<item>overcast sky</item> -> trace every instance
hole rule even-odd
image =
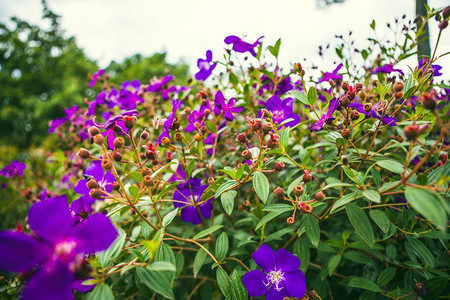
[[[331,64],[336,57],[334,51],[329,51],[323,60],[316,54],[319,45],[335,41],[334,34],[345,34],[352,29],[355,42],[363,44],[371,32],[369,25],[373,18],[380,29],[405,13],[410,20],[415,16],[415,0],[347,0],[342,4],[335,4],[328,7],[321,7],[320,0],[260,0],[256,1],[234,0],[221,1],[207,0],[165,0],[161,1],[149,0],[47,0],[50,9],[62,16],[62,25],[68,36],[75,36],[80,47],[103,67],[107,66],[111,60],[121,60],[125,57],[138,53],[149,55],[158,51],[168,51],[168,61],[174,63],[182,59],[191,66],[191,71],[196,72],[195,66],[197,58],[204,57],[207,49],[212,49],[215,59],[223,56],[224,37],[232,34],[240,36],[245,35],[250,42],[263,34],[266,46],[273,43],[280,37],[282,41],[280,60],[282,64],[299,61],[304,57],[322,67],[327,65],[331,68]],[[34,23],[39,23],[42,9],[40,0],[0,0],[0,22],[5,22],[14,15]],[[450,52],[450,27],[444,33],[438,53]],[[439,61],[444,67],[446,78],[450,78],[450,54]],[[442,7],[450,3],[445,0],[428,0],[431,7]],[[431,40],[435,41],[437,33],[436,23],[432,21]],[[386,36],[383,31],[381,37]]]

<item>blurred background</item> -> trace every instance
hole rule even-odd
[[[400,32],[403,24],[415,19],[418,14],[426,15],[426,10],[417,10],[416,6],[424,8],[426,3],[431,7],[442,8],[450,3],[444,0],[295,0],[285,0],[277,4],[273,0],[244,1],[233,0],[217,2],[202,0],[179,1],[129,0],[0,0],[0,170],[14,159],[27,162],[27,171],[34,179],[47,176],[45,172],[52,172],[45,157],[56,151],[57,135],[48,135],[49,121],[64,116],[64,109],[76,104],[82,106],[85,98],[92,99],[98,90],[88,88],[89,75],[104,67],[116,83],[136,79],[146,82],[153,77],[170,73],[175,75],[178,84],[185,84],[188,78],[197,72],[197,58],[204,58],[207,50],[212,50],[214,59],[221,60],[225,51],[224,38],[229,35],[244,36],[246,41],[252,42],[264,34],[264,46],[273,45],[279,37],[282,41],[279,64],[288,70],[293,62],[300,62],[312,72],[332,71],[337,57],[335,46],[343,42],[342,36],[357,49],[367,47],[369,36],[383,42],[395,38],[394,32]],[[15,201],[1,201],[11,197],[25,197],[27,176],[15,183],[14,189],[9,186],[0,190],[0,215],[10,210]],[[437,36],[437,22],[433,18],[429,23],[429,42],[424,38],[420,52],[428,56],[432,53]],[[450,51],[450,28],[443,32],[437,54],[441,55]],[[417,67],[418,56],[412,56],[397,66],[409,73],[407,66]],[[444,79],[449,80],[450,55],[446,55],[437,62],[444,67]],[[0,222],[0,228],[12,226],[20,218],[12,213]],[[376,35],[369,26],[376,19]],[[0,176],[0,186],[11,179]],[[16,194],[17,188],[22,189],[23,195]]]

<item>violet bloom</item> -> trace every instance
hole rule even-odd
[[[212,63],[212,53],[209,49],[206,53],[206,59],[198,59],[197,64],[198,69],[199,67],[199,71],[195,74],[195,78],[198,80],[205,80],[210,76],[217,65],[217,63]]]
[[[174,193],[173,198],[174,202],[173,203],[175,208],[183,208],[181,214],[183,221],[192,223],[193,225],[197,225],[201,223],[202,218],[210,218],[212,212],[213,206],[211,202],[215,199],[213,198],[199,205],[198,204],[204,191],[209,186],[201,184],[201,179],[197,178],[192,178],[187,181],[177,186],[177,189]]]
[[[366,118],[375,118],[382,121],[383,124],[391,126],[396,126],[397,124],[396,123],[397,119],[388,115],[387,114],[382,117],[383,113],[383,105],[381,102],[377,103],[371,107],[371,109],[366,111],[363,104],[355,102],[354,102],[350,104],[350,108],[355,108],[357,111],[366,115]]]
[[[294,88],[291,82],[291,80],[290,76],[287,76],[282,79],[277,85],[275,90],[274,91],[275,86],[274,81],[273,83],[272,79],[265,75],[261,75],[261,82],[262,86],[258,89],[258,93],[261,97],[263,95],[265,91],[269,91],[275,95],[279,96],[286,93]]]
[[[185,131],[188,132],[192,132],[201,127],[205,125],[204,120],[205,120],[205,116],[204,115],[201,111],[194,110],[189,114],[188,119],[189,124],[186,126]]]
[[[58,118],[53,120],[49,122],[49,127],[48,131],[49,133],[53,133],[56,129],[62,126],[62,124],[66,122],[66,121],[74,118],[78,110],[78,106],[76,105],[74,105],[70,108],[68,108],[64,109],[65,116],[62,118]]]
[[[300,259],[281,247],[276,253],[268,246],[263,244],[252,255],[253,258],[257,265],[264,270],[254,270],[245,274],[243,278],[243,283],[251,297],[259,297],[266,294],[266,300],[280,300],[289,297],[302,298],[306,292],[306,286],[304,273],[299,269],[300,265]]]
[[[185,181],[186,179],[186,174],[182,166],[182,163],[179,163],[175,173],[166,181],[168,182],[181,181]]]
[[[182,103],[179,99],[175,99],[173,100],[172,101],[172,111],[164,122],[163,125],[164,130],[163,131],[159,137],[157,142],[159,145],[162,141],[162,139],[166,137],[169,138],[169,130],[172,128],[174,120],[178,120],[178,118],[176,114]]]
[[[282,126],[289,127],[294,127],[300,123],[300,116],[293,112],[293,105],[294,101],[293,98],[287,98],[282,100],[277,96],[273,96],[266,101],[268,102],[263,103],[266,107],[273,115],[272,119],[274,122],[279,124],[288,119],[294,119],[286,123]],[[262,115],[259,111],[258,116]]]
[[[94,72],[94,75],[92,77],[92,79],[89,85],[90,88],[92,88],[96,83],[99,77],[105,73],[105,70],[103,69],[98,70],[95,74]]]
[[[373,71],[371,72],[376,74],[378,73],[382,73],[389,74],[393,72],[397,72],[401,74],[402,75],[404,75],[404,73],[403,71],[399,69],[395,69],[392,63],[388,64],[386,64],[382,66],[377,68]]]
[[[214,110],[215,114],[218,115],[223,112],[225,118],[230,121],[234,120],[234,117],[232,113],[240,113],[245,108],[243,107],[234,107],[236,103],[236,98],[231,98],[227,103],[221,91],[218,91],[215,96],[215,100],[214,101],[215,105]]]
[[[101,133],[107,140],[108,145],[109,149],[114,149],[114,142],[116,131],[119,134],[128,133],[129,129],[125,125],[124,120],[130,120],[137,116],[140,113],[136,110],[130,110],[122,113],[118,115],[111,117],[109,112],[105,112],[102,116],[107,121],[103,124],[94,124],[98,127],[106,129]],[[116,129],[114,128],[119,127]]]
[[[333,121],[335,119],[332,115],[336,110],[339,106],[340,102],[337,98],[333,98],[330,102],[328,107],[328,111],[315,123],[311,126],[310,125],[310,130],[313,131],[319,131],[323,129],[323,125],[326,123]]]
[[[259,37],[253,44],[247,43],[249,42],[245,42],[240,38],[236,36],[232,35],[227,37],[226,37],[224,41],[227,44],[233,44],[233,50],[237,52],[242,53],[249,52],[252,56],[256,57],[257,55],[254,49],[256,47],[262,42],[260,41],[264,36]]]
[[[151,85],[147,87],[147,91],[151,92],[160,93],[161,93],[163,99],[165,100],[169,99],[169,95],[167,95],[171,92],[176,91],[176,87],[175,86],[168,88],[166,86],[168,83],[174,79],[174,75],[168,75],[161,79],[153,79],[153,81]]]
[[[130,82],[126,81],[122,83],[121,88],[117,97],[116,102],[120,109],[121,110],[132,110],[136,109],[138,103],[142,104],[145,100],[139,96],[140,88],[140,84],[139,80],[134,80]]]
[[[90,180],[94,180],[97,183],[99,192],[104,191],[110,193],[113,188],[113,183],[115,182],[115,178],[113,174],[109,171],[104,171],[101,165],[101,161],[93,161],[89,167],[84,171],[84,175],[86,179],[79,180],[75,187],[73,189],[76,193],[81,195],[83,195],[76,200],[72,202],[71,207],[73,211],[77,214],[88,213],[88,214],[92,211],[91,206],[97,200],[90,196],[91,189],[87,188],[87,184]]]
[[[76,278],[75,274],[83,263],[85,255],[105,250],[112,244],[117,236],[117,231],[108,217],[102,214],[96,214],[76,224],[75,219],[69,209],[66,196],[49,198],[44,201],[35,203],[31,208],[28,214],[28,223],[34,235],[16,231],[0,231],[0,269],[15,272],[28,272],[32,273],[22,294],[22,299],[44,300],[55,299],[74,299],[72,288],[73,284],[80,280]]]
[[[0,171],[0,175],[9,178],[11,178],[15,176],[19,177],[23,176],[24,172],[24,171],[26,168],[26,164],[16,160],[13,160],[10,165],[6,166],[1,170]]]
[[[316,83],[327,82],[330,80],[338,81],[342,81],[343,77],[343,76],[338,74],[339,70],[343,67],[343,64],[341,62],[331,73],[329,72],[324,72],[322,78]]]
[[[442,66],[436,64],[432,64],[431,67],[431,68],[433,72],[433,76],[436,77],[443,75],[443,73],[441,73],[442,67]],[[419,62],[418,67],[419,71],[421,68],[423,72],[424,71],[426,67],[423,67],[430,62],[428,58],[424,58]]]

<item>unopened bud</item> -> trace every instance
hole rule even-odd
[[[90,153],[87,149],[83,148],[81,148],[78,153],[78,156],[83,159],[86,159],[90,157]]]
[[[122,160],[122,156],[121,153],[117,152],[116,151],[113,155],[113,157],[114,161],[119,162],[123,161]]]
[[[199,142],[200,141],[203,139],[203,135],[200,133],[196,133],[194,137],[195,141]]]
[[[150,134],[146,131],[143,131],[140,136],[141,139],[144,140],[148,139],[149,135]]]
[[[316,193],[314,197],[315,200],[318,201],[323,201],[325,199],[326,195],[321,191],[320,191]]]
[[[356,110],[354,110],[352,111],[350,116],[353,121],[354,119],[354,121],[359,119],[360,115],[360,113]]]
[[[246,140],[246,135],[243,133],[237,133],[237,140],[242,143],[244,143]]]
[[[102,144],[103,146],[104,141],[104,137],[100,134],[98,134],[94,136],[93,139],[94,143],[101,146]]]
[[[135,124],[135,122],[134,118],[130,118],[132,117],[128,118],[125,118],[124,124],[125,122],[125,127],[129,129],[133,128]]]
[[[277,171],[281,171],[285,168],[285,164],[283,162],[279,161],[275,163],[274,169]]]
[[[119,190],[120,188],[120,184],[117,182],[113,182],[113,189],[115,190]]]
[[[156,156],[155,158],[155,153],[153,151],[149,150],[148,149],[145,153],[145,158],[149,159],[150,160],[155,160]]]
[[[444,20],[442,21],[438,24],[438,28],[441,30],[442,30],[448,27],[448,20]]]
[[[349,164],[349,160],[348,156],[344,155],[341,156],[342,162],[344,165],[348,165]]]
[[[341,136],[345,139],[349,139],[351,134],[350,130],[347,128],[343,128],[345,129],[342,129],[340,133],[341,133]]]
[[[174,139],[177,141],[181,141],[183,139],[183,135],[179,132],[177,132],[176,134],[175,132]]]
[[[150,169],[145,167],[141,170],[141,174],[144,178],[146,175],[150,175],[152,173]]]
[[[443,10],[442,14],[444,19],[446,19],[450,17],[450,6],[448,6]]]
[[[312,175],[306,170],[304,170],[303,181],[306,182],[306,183],[311,181],[312,179]]]
[[[171,143],[170,139],[166,137],[165,136],[162,140],[162,145],[165,146],[169,146]]]
[[[362,90],[363,86],[363,84],[361,83],[356,83],[355,86],[356,91],[358,91]]]
[[[400,81],[401,82],[395,82],[393,86],[393,90],[396,92],[402,91],[404,88],[404,83]]]
[[[422,99],[422,103],[425,108],[431,110],[431,111],[435,110],[437,102],[432,98],[430,97],[426,97]]]
[[[344,91],[348,91],[348,82],[346,81],[344,81],[341,86]]]
[[[300,185],[296,185],[293,190],[293,192],[295,196],[299,196],[303,195],[304,191],[303,187]]]
[[[184,109],[184,113],[188,115],[191,114],[192,110],[190,107],[185,107]]]
[[[396,99],[398,100],[403,98],[404,94],[402,91],[399,91],[394,94],[395,99]]]
[[[273,125],[271,123],[265,122],[262,127],[263,131],[266,133],[271,132],[273,129]]]
[[[215,181],[213,177],[209,177],[208,180],[207,179],[209,185],[215,184],[214,183]]]
[[[356,93],[354,92],[347,92],[347,94],[346,94],[348,99],[352,101],[353,100],[355,99],[356,95]]]
[[[116,137],[114,140],[113,145],[114,143],[114,148],[121,148],[123,147],[125,142],[123,138],[121,137]]]
[[[100,133],[99,129],[95,126],[91,126],[90,128],[89,126],[88,133],[89,133],[91,137],[93,137],[98,134],[100,134]]]
[[[270,138],[267,143],[267,146],[270,148],[274,148],[278,146],[279,139],[271,138]]]
[[[276,187],[273,192],[274,192],[275,196],[279,197],[283,197],[284,195],[284,190],[280,187]]]
[[[410,125],[405,127],[404,132],[405,135],[408,140],[415,140],[419,135],[419,126],[415,125]]]

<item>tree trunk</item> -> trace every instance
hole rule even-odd
[[[423,29],[423,34],[419,37],[418,44],[418,49],[417,56],[419,62],[424,56],[429,57],[431,56],[430,42],[428,23],[426,23]],[[418,28],[422,25],[423,21],[421,17],[426,17],[427,15],[427,11],[425,7],[426,4],[427,6],[427,0],[416,0],[416,6],[417,24]]]

